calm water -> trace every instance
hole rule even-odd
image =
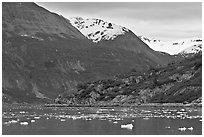
[[[138,134],[143,135],[152,134],[150,135],[159,134],[202,134],[202,112],[201,108],[168,107],[131,107],[127,108],[123,107],[111,108],[107,108],[85,107],[87,108],[80,107],[58,108],[45,108],[38,106],[17,106],[13,107],[3,107],[2,132],[4,134],[30,134],[35,135],[54,134],[52,135],[61,134],[65,135],[68,134],[99,134],[103,135],[118,134]]]

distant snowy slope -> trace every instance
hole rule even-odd
[[[193,38],[178,40],[170,42],[167,42],[155,39],[150,39],[143,36],[139,36],[140,39],[144,42],[151,48],[156,51],[160,51],[168,53],[172,55],[178,54],[182,52],[186,52],[183,50],[187,50],[186,53],[195,53],[195,51],[201,50],[202,44],[202,39],[200,38]]]
[[[69,18],[71,24],[75,27],[85,36],[89,39],[96,43],[102,40],[112,40],[118,36],[119,35],[126,34],[124,33],[130,31],[126,28],[109,22],[106,22],[100,19],[84,19],[80,17],[71,17],[73,18]]]
[[[179,54],[183,55],[191,53],[195,53],[193,54],[197,53],[202,50],[202,44],[197,44],[199,45],[194,45],[186,49],[179,53]]]

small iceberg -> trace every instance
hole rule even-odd
[[[60,121],[67,121],[64,119],[60,119]]]
[[[177,128],[179,129],[177,130],[184,131],[188,128],[184,127],[180,127],[182,128]]]
[[[189,128],[187,129],[191,131],[193,130],[193,127],[191,127]]]
[[[179,111],[176,113],[181,114],[184,112]]]
[[[180,111],[185,111],[185,109],[181,109]]]
[[[20,122],[20,125],[28,125],[28,122]]]
[[[41,118],[37,116],[35,117],[33,118],[35,119],[39,119]]]
[[[143,120],[149,120],[149,118],[148,117],[144,117]]]
[[[31,120],[31,123],[35,122],[35,120]]]
[[[116,124],[119,122],[115,121],[112,123]]]
[[[12,121],[4,122],[4,124],[8,124],[17,123],[19,121],[14,120],[10,120]]]
[[[128,124],[126,125],[121,125],[121,128],[131,129],[132,131],[133,125],[132,124]]]
[[[15,120],[11,120],[11,121],[8,122],[10,123],[17,123],[19,121]]]

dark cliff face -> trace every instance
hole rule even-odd
[[[141,50],[143,45],[139,42],[137,46],[141,46],[140,48],[136,49],[130,47],[134,46],[128,43],[128,50],[123,47],[127,43],[120,45],[120,40],[117,42],[109,42],[103,43],[103,46],[93,43],[85,37],[75,28],[70,24],[68,20],[54,13],[52,13],[39,6],[34,3],[2,3],[2,35],[3,39],[2,44],[2,88],[4,100],[12,102],[28,102],[30,103],[44,101],[49,101],[63,92],[71,92],[75,89],[77,84],[90,81],[109,78],[117,74],[123,73],[134,69],[138,71],[143,71],[160,64],[155,58],[161,58],[154,54],[154,58],[148,54],[144,54],[145,51],[135,52]],[[119,45],[121,47],[116,47],[113,45]]]

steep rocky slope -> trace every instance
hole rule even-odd
[[[139,73],[133,70],[132,72],[121,75],[116,76],[112,79],[104,80],[100,80],[84,84],[78,85],[77,92],[70,94],[64,93],[54,100],[57,103],[73,105],[97,105],[105,106],[114,105],[136,105],[144,103],[183,103],[200,102],[202,95],[202,55],[203,54],[199,53],[192,58],[188,58],[183,61],[175,63],[170,64],[166,67],[158,68],[153,68],[143,73]]]
[[[11,102],[26,102],[30,103],[37,102],[49,102],[58,95],[65,92],[68,93],[75,91],[77,84],[102,79],[110,78],[118,74],[127,72],[133,69],[140,71],[148,70],[150,67],[154,67],[160,65],[164,65],[176,58],[169,55],[153,51],[145,44],[135,36],[132,32],[128,32],[125,36],[120,35],[113,39],[108,40],[95,43],[88,39],[78,30],[70,24],[70,21],[61,16],[50,12],[34,3],[15,3],[2,3],[2,88],[4,101]]]

